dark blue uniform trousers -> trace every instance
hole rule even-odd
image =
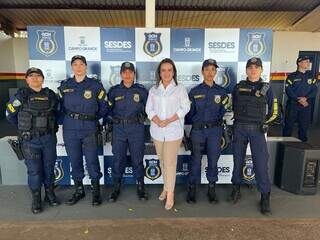
[[[301,141],[306,142],[307,140],[307,131],[309,127],[311,120],[311,104],[307,107],[298,106],[296,103],[288,103],[286,108],[285,121],[285,125],[283,131],[283,136],[291,136],[296,120],[298,123],[298,136]]]
[[[243,128],[235,127],[234,131],[233,142],[233,152],[234,164],[232,180],[232,184],[241,184],[242,180],[242,171],[246,154],[247,144],[250,143],[251,153],[253,161],[253,165],[255,174],[255,178],[257,183],[258,189],[261,193],[269,193],[271,190],[271,184],[269,179],[268,168],[268,152],[266,140],[264,134],[258,129],[254,130],[250,130]]]
[[[37,190],[41,188],[43,183],[46,187],[50,185],[54,182],[54,169],[57,156],[56,151],[56,145],[57,141],[55,135],[45,135],[40,137],[34,138],[30,140],[23,140],[23,146],[25,158],[25,162],[27,169],[28,178],[28,182],[29,188],[33,190]]]
[[[191,134],[192,146],[191,161],[191,168],[188,176],[189,184],[193,184],[200,183],[201,179],[201,162],[204,149],[207,153],[208,165],[206,173],[206,176],[209,183],[215,183],[218,179],[218,175],[217,162],[219,158],[221,153],[221,149],[222,127],[215,127],[211,128],[203,129],[198,130],[192,129]]]
[[[129,147],[129,149],[133,170],[133,174],[138,181],[143,181],[144,177],[144,170],[143,161],[145,146],[145,128],[144,124],[140,124],[113,124],[112,147],[113,158],[112,171],[112,177],[116,179],[120,179],[125,171],[125,165],[127,158],[127,151]]]
[[[98,158],[98,149],[97,144],[96,133],[91,131],[63,130],[63,136],[66,150],[71,162],[72,172],[72,177],[74,181],[82,181],[85,176],[84,172],[83,159],[84,154],[88,172],[91,180],[98,180],[103,176],[100,170],[100,166]]]

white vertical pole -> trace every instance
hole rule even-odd
[[[157,0],[145,0],[145,27],[148,28],[154,28],[155,26],[155,1]]]

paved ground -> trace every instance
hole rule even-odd
[[[140,202],[137,198],[134,186],[125,186],[120,196],[119,200],[115,203],[108,203],[106,200],[107,196],[111,191],[110,187],[103,190],[104,202],[100,207],[91,207],[91,194],[89,189],[87,189],[87,197],[74,206],[68,206],[64,204],[57,207],[51,207],[44,205],[44,212],[38,215],[33,215],[30,211],[30,205],[31,199],[29,191],[26,186],[0,186],[0,219],[3,221],[31,221],[70,220],[116,219],[163,218],[248,218],[260,219],[264,217],[259,212],[258,204],[260,197],[259,193],[255,189],[251,190],[244,186],[241,189],[243,197],[236,206],[225,201],[232,188],[228,185],[219,185],[217,190],[220,200],[219,204],[209,204],[206,195],[206,186],[201,186],[198,192],[198,200],[197,204],[187,204],[185,201],[185,187],[181,185],[177,186],[176,191],[176,202],[174,210],[170,211],[166,211],[163,204],[157,198],[161,189],[161,185],[148,185],[148,191],[151,199],[145,202]],[[320,194],[307,196],[301,195],[297,195],[283,191],[274,186],[272,190],[271,205],[273,213],[271,219],[294,218],[320,218]],[[73,189],[69,188],[59,188],[56,192],[60,200],[65,201],[71,196]]]
[[[21,239],[72,240],[93,239],[97,240],[102,239],[106,240],[111,239],[141,240],[145,239],[156,240],[174,239],[185,240],[208,240],[212,239],[223,240],[242,240],[253,239],[257,240],[261,239],[276,240],[283,239],[298,240],[314,240],[319,239],[320,229],[320,219],[286,219],[278,220],[262,219],[258,220],[254,219],[237,219],[233,218],[209,219],[200,218],[186,219],[141,219],[133,221],[131,220],[104,220],[74,221],[40,222],[0,223],[1,239]]]

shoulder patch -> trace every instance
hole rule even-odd
[[[18,107],[21,106],[22,103],[17,99],[15,99],[12,103],[12,104],[14,107]]]
[[[104,97],[105,91],[104,90],[100,90],[99,94],[98,95],[98,99],[100,99],[100,100]]]
[[[16,112],[16,110],[10,102],[7,106],[8,110],[12,113]]]

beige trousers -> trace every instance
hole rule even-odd
[[[177,156],[180,146],[182,139],[180,139],[173,141],[164,141],[164,142],[153,139],[158,157],[160,161],[160,165],[162,173],[164,184],[164,190],[170,192],[174,192],[176,177]]]

